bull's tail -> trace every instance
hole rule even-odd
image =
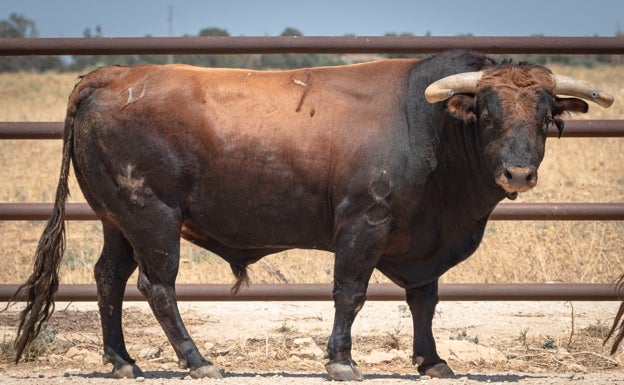
[[[16,355],[15,362],[19,361],[27,347],[39,334],[54,310],[54,297],[59,287],[59,268],[65,249],[65,205],[69,194],[68,179],[71,160],[73,155],[74,121],[80,103],[91,94],[94,89],[103,84],[97,81],[87,80],[88,74],[75,87],[69,98],[66,117],[64,125],[64,133],[61,169],[52,214],[40,238],[36,249],[32,274],[24,284],[20,286],[9,302],[9,304],[19,301],[26,301],[26,306],[20,315],[17,336],[15,342]]]
[[[615,354],[619,346],[624,339],[624,298],[616,315],[612,326],[604,342],[605,344],[613,335],[614,337],[613,344],[611,348],[610,354]],[[624,273],[619,279],[617,285],[618,290],[624,295]]]
[[[26,306],[20,315],[17,336],[15,341],[16,355],[15,361],[18,362],[29,345],[39,334],[54,310],[54,296],[58,290],[59,282],[58,272],[65,248],[65,204],[69,195],[68,180],[70,164],[73,157],[74,139],[74,121],[79,108],[82,102],[98,89],[107,86],[115,79],[130,71],[129,67],[106,67],[94,71],[86,75],[77,83],[69,97],[64,127],[62,162],[53,211],[41,236],[36,250],[33,271],[27,282],[20,286],[9,302],[11,304],[20,301],[26,302]]]
[[[26,302],[26,308],[21,312],[15,343],[16,356],[14,362],[18,362],[31,342],[37,337],[54,311],[54,296],[58,290],[59,282],[58,272],[65,249],[65,204],[69,195],[68,179],[70,164],[74,154],[74,121],[81,103],[91,95],[96,90],[105,86],[129,69],[125,67],[106,67],[94,71],[86,75],[77,83],[69,97],[63,140],[63,156],[52,214],[39,240],[35,254],[35,259],[32,274],[26,283],[20,286],[9,302],[11,304],[20,301]]]
[[[66,201],[69,194],[68,181],[69,169],[72,155],[73,129],[72,125],[68,125],[69,117],[65,123],[65,129],[63,147],[62,163],[55,201],[52,214],[40,238],[35,254],[34,264],[32,273],[27,282],[20,286],[9,302],[26,301],[26,306],[20,315],[17,336],[15,342],[16,355],[15,362],[19,361],[27,347],[37,336],[54,310],[54,296],[58,289],[59,283],[58,271],[65,247],[65,226],[64,222]]]

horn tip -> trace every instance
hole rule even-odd
[[[442,88],[435,84],[431,84],[425,91],[425,98],[428,102],[432,104],[447,100],[454,95],[454,89]]]
[[[607,108],[611,107],[614,103],[615,99],[613,95],[609,94],[598,94],[596,98],[595,99],[596,103],[600,105],[602,107]]]

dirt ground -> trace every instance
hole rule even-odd
[[[201,351],[207,355],[223,373],[224,380],[192,380],[184,370],[178,368],[173,351],[145,303],[126,303],[124,319],[128,349],[145,373],[145,378],[117,381],[110,377],[111,367],[101,364],[101,334],[96,303],[59,303],[44,336],[53,336],[32,361],[14,365],[6,359],[15,327],[17,308],[0,313],[0,340],[5,351],[0,362],[0,384],[63,384],[92,385],[142,382],[149,384],[199,383],[204,384],[323,384],[331,381],[324,371],[324,348],[332,326],[333,310],[331,302],[180,302],[180,309],[187,327]],[[609,327],[618,306],[613,302],[442,302],[438,306],[434,322],[434,332],[440,354],[458,374],[455,380],[441,380],[420,376],[410,362],[412,329],[409,311],[402,302],[368,302],[353,325],[354,356],[365,376],[364,384],[485,384],[510,383],[522,385],[537,384],[624,384],[624,350],[611,357],[600,343],[601,339],[594,334]]]

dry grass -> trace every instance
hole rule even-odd
[[[442,277],[442,282],[584,282],[611,283],[621,274],[624,263],[624,224],[620,222],[493,222],[489,223],[483,244],[474,256]],[[521,196],[517,202],[624,202],[624,141],[620,139],[548,139],[546,158],[540,170],[540,182],[534,191]],[[0,202],[52,202],[60,165],[61,141],[0,141],[0,161],[2,180],[0,187]],[[75,74],[23,74],[0,74],[0,121],[63,121],[67,98],[77,78]],[[251,267],[252,282],[322,283],[331,281],[333,260],[331,254],[315,251],[294,250],[267,257]],[[43,226],[43,222],[0,222],[0,258],[7,267],[0,272],[0,283],[22,283],[29,275],[33,252]],[[91,283],[93,266],[101,248],[100,224],[96,222],[70,222],[68,227],[67,251],[61,271],[62,283]],[[229,266],[216,256],[183,241],[182,263],[178,283],[232,283]],[[624,115],[624,79],[622,67],[606,66],[592,69],[554,67],[555,71],[595,82],[616,95],[616,104],[609,110],[592,105],[586,118],[605,119],[622,119]],[[72,202],[83,202],[82,196],[76,182],[71,179]],[[386,282],[385,278],[376,272],[373,282]]]

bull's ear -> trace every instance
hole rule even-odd
[[[448,113],[455,117],[455,118],[469,122],[476,122],[476,116],[475,112],[476,108],[474,98],[467,95],[459,94],[453,96],[447,100],[446,105]]]
[[[589,107],[587,103],[581,99],[575,98],[561,98],[557,97],[555,101],[555,106],[557,108],[553,111],[553,115],[560,115],[564,112],[586,113]]]

